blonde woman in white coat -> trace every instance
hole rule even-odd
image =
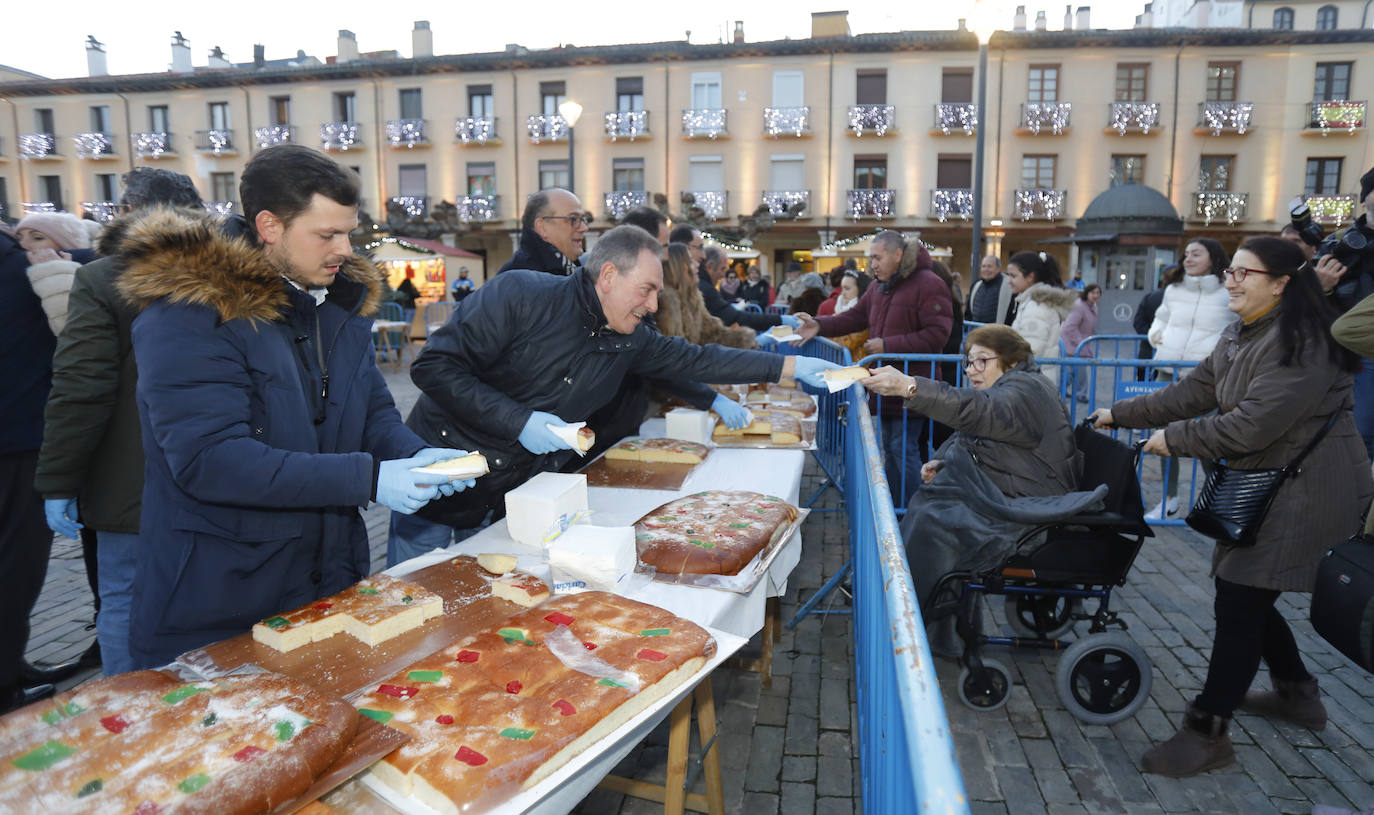
[[[1231,259],[1220,243],[1209,238],[1197,238],[1187,244],[1182,262],[1184,276],[1165,289],[1163,298],[1146,337],[1155,350],[1154,358],[1161,360],[1200,361],[1210,355],[1224,330],[1237,316],[1229,308],[1229,297],[1223,285],[1222,274]],[[1178,498],[1179,460],[1175,456],[1162,459],[1162,472],[1168,494],[1146,516],[1157,518],[1177,514],[1182,506]],[[1190,369],[1165,369],[1156,370],[1156,379],[1166,382],[1186,376]]]
[[[1077,291],[1063,288],[1060,271],[1054,258],[1045,252],[1027,252],[1015,253],[1008,262],[1006,276],[1016,300],[1016,314],[1011,327],[1027,340],[1037,360],[1060,356],[1059,342],[1062,323],[1078,301]],[[1058,383],[1058,366],[1040,365],[1040,371],[1054,382]]]

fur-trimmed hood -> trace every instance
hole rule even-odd
[[[1035,302],[1053,309],[1059,312],[1061,321],[1070,313],[1079,299],[1077,290],[1056,287],[1041,283],[1035,283],[1017,296],[1018,303],[1024,304],[1027,300]]]
[[[122,297],[140,311],[158,299],[213,307],[222,321],[245,319],[255,323],[281,321],[289,308],[289,297],[280,272],[249,239],[242,221],[225,222],[211,215],[159,208],[132,214],[112,228],[109,241],[102,240],[102,249],[111,248],[124,267],[117,286]],[[376,313],[382,297],[382,273],[372,262],[355,255],[345,261],[329,291],[343,307],[368,318]]]

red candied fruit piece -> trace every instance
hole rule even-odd
[[[150,801],[144,801],[138,805],[134,811],[134,815],[157,815],[161,809],[160,805]]]
[[[419,690],[417,687],[383,684],[378,687],[377,692],[384,695],[391,696],[398,699],[408,699],[413,697],[418,694]]]
[[[253,745],[249,745],[234,753],[232,757],[238,762],[245,763],[253,760],[259,756],[265,754],[266,750]]]
[[[666,659],[666,654],[647,648],[639,650],[637,657],[644,660],[657,662]]]
[[[488,759],[483,755],[465,746],[461,746],[455,755],[455,759],[459,761],[474,767],[479,766],[486,763]]]
[[[454,723],[454,716],[447,714],[441,714],[435,718],[435,722],[444,725],[450,725]]]
[[[570,625],[575,621],[575,618],[560,612],[552,612],[543,619],[553,624],[565,626]]]
[[[517,680],[512,680],[506,684],[505,688],[508,693],[515,694],[519,694],[523,688],[522,683]]]
[[[322,601],[312,606],[313,609],[320,610],[327,610],[333,607],[333,603],[327,602]]]
[[[594,643],[585,640],[582,644],[585,649],[589,651],[595,650],[598,646]]]
[[[569,716],[576,713],[576,707],[566,700],[560,699],[551,705],[560,712],[564,716]]]
[[[455,660],[460,663],[474,663],[478,661],[480,654],[479,652],[465,649],[460,651]]]
[[[111,733],[118,734],[128,727],[130,723],[125,720],[121,715],[113,715],[99,719],[101,725]]]

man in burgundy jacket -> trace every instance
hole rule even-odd
[[[932,271],[930,256],[917,239],[909,242],[895,231],[881,231],[873,240],[868,270],[876,278],[854,307],[838,315],[816,318],[803,314],[796,315],[802,322],[798,332],[806,341],[815,336],[839,336],[868,329],[870,336],[864,347],[866,354],[941,354],[952,329],[954,306],[948,285]],[[904,507],[919,485],[919,470],[925,458],[928,422],[918,416],[908,423],[901,399],[886,398],[879,407],[887,474],[895,505]],[[912,363],[907,373],[939,378],[929,365]]]

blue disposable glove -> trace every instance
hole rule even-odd
[[[776,338],[772,335],[770,330],[765,330],[757,333],[756,340],[760,347],[767,346],[776,343]]]
[[[797,355],[792,358],[795,359],[795,378],[808,386],[820,389],[827,389],[826,381],[821,376],[824,371],[843,367],[838,364],[814,357]]]
[[[796,316],[789,314],[780,315],[782,324],[795,329],[801,327],[801,322]]]
[[[722,395],[717,395],[712,404],[711,409],[719,415],[723,423],[730,429],[741,429],[748,426],[750,417],[749,412],[743,405]]]
[[[78,513],[77,498],[70,498],[45,499],[44,507],[47,523],[52,531],[64,536],[74,539],[79,539],[80,534],[79,530],[84,526],[77,521]]]
[[[536,455],[562,450],[573,449],[567,442],[553,433],[548,426],[563,427],[567,424],[555,415],[540,411],[533,411],[528,419],[518,437],[520,444]]]
[[[445,448],[425,448],[417,453],[415,457],[435,456],[430,463],[435,463],[466,455],[467,451]],[[475,486],[475,479],[455,479],[436,485],[441,495],[447,497],[468,488]]]
[[[413,472],[413,470],[452,457],[455,451],[442,451],[445,455],[431,455],[433,448],[409,458],[388,460],[380,463],[376,488],[376,500],[397,512],[410,515],[441,494],[439,486],[432,483],[435,476]]]

